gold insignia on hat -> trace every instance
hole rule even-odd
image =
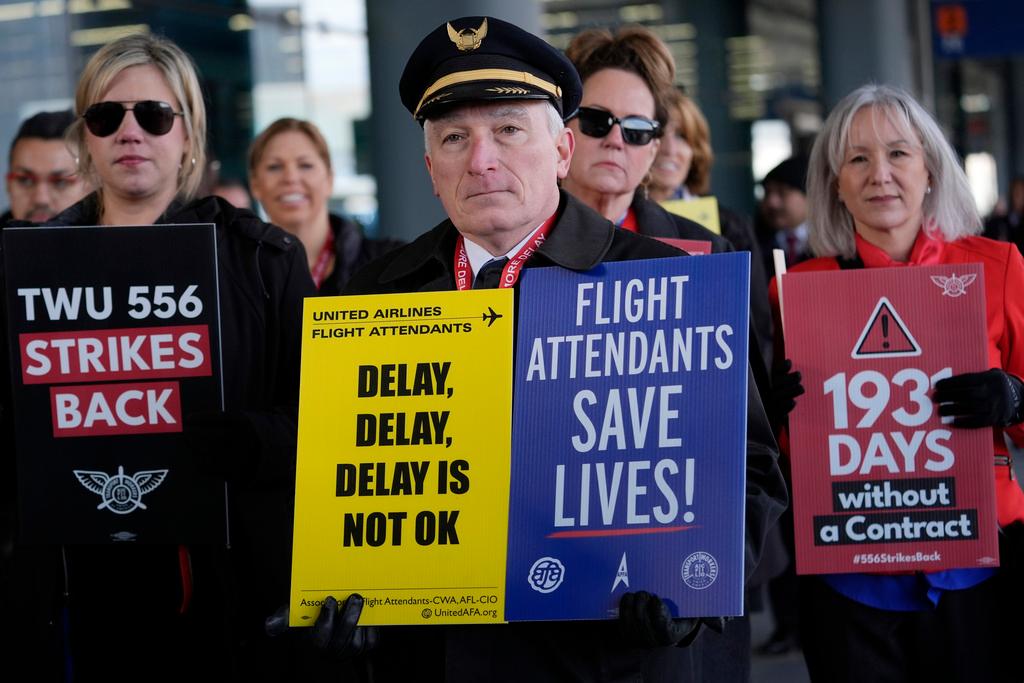
[[[484,18],[481,25],[476,29],[468,28],[457,31],[448,21],[447,26],[448,35],[451,41],[455,44],[459,51],[471,51],[480,47],[483,39],[487,36],[487,18]]]
[[[503,87],[497,86],[495,87],[487,88],[486,91],[493,92],[504,95],[528,95],[530,91],[526,90],[525,88],[515,87]]]
[[[543,91],[556,98],[562,98],[562,92],[560,87],[530,73],[505,69],[477,69],[452,73],[442,77],[427,88],[415,110],[414,116],[418,117],[421,110],[435,95],[440,90],[472,82],[501,80],[522,83]]]
[[[431,99],[424,102],[421,106],[426,106],[432,104],[449,96],[453,93],[449,92],[445,92],[431,98]]]

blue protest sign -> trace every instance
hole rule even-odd
[[[506,606],[507,620],[601,619],[615,616],[622,593],[644,589],[663,597],[675,616],[728,616],[742,613],[747,375],[749,253],[607,263],[585,274],[555,268],[525,270],[521,281],[514,392],[513,443]]]

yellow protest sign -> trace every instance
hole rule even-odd
[[[503,621],[510,466],[513,316],[513,292],[509,289],[306,299],[304,314],[290,614],[292,626],[312,625],[322,600],[330,594],[340,601],[355,591],[365,598],[361,624],[487,623]]]
[[[720,222],[717,199],[711,196],[689,199],[668,200],[661,202],[661,206],[671,213],[693,220],[714,233],[721,234]]]

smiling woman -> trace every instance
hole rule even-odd
[[[334,177],[327,143],[317,127],[310,122],[292,118],[282,118],[273,122],[256,137],[250,146],[248,163],[251,189],[272,222],[299,238],[306,249],[309,267],[315,285],[323,295],[339,294],[353,273],[364,264],[400,245],[400,241],[368,239],[364,236],[361,227],[353,221],[329,213],[328,208]]]
[[[650,197],[657,201],[681,198],[695,198],[709,192],[713,157],[709,126],[706,119],[694,101],[678,90],[674,89],[668,93],[669,121],[664,133],[659,151],[651,170]]]

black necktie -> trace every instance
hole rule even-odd
[[[482,289],[497,288],[500,281],[504,267],[509,260],[506,256],[492,260],[486,263],[479,271],[473,281],[473,289]]]

